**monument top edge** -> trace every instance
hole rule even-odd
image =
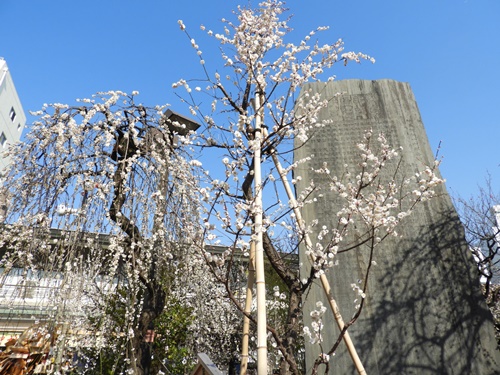
[[[354,78],[350,78],[346,79],[335,79],[331,81],[321,81],[309,82],[305,84],[325,84],[343,82],[356,82],[377,83],[384,82],[405,83],[409,83],[407,82],[388,78],[374,79],[363,79]]]
[[[343,80],[335,80],[326,82],[322,81],[310,82],[303,85],[301,89],[301,94],[304,90],[316,92],[325,92],[326,89],[328,94],[332,95],[334,92],[348,94],[361,94],[373,92],[385,92],[395,90],[398,92],[405,92],[408,94],[412,95],[412,91],[409,83],[390,79],[379,79],[375,80],[359,79],[347,79]]]

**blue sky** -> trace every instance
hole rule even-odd
[[[339,38],[344,38],[347,50],[362,51],[376,58],[376,62],[337,67],[334,72],[338,79],[354,78],[371,79],[389,78],[411,83],[433,150],[442,142],[440,153],[444,158],[441,170],[450,191],[468,198],[490,173],[495,191],[500,190],[500,158],[498,145],[500,140],[500,0],[291,0],[286,4],[294,16],[290,23],[294,29],[290,37],[295,41],[318,26],[330,26],[330,30],[319,35],[322,43],[332,42]],[[177,20],[182,19],[203,50],[208,64],[219,57],[213,43],[206,44],[198,25],[203,24],[215,31],[221,30],[220,18],[230,18],[232,9],[248,2],[229,0],[154,1],[110,0],[0,0],[0,56],[6,58],[25,111],[40,109],[43,103],[59,102],[73,104],[75,98],[88,97],[98,91],[114,90],[139,91],[141,100],[146,105],[171,103],[176,111],[189,113],[175,97],[170,84],[180,78],[195,78],[201,76],[200,66],[187,38],[179,29]]]

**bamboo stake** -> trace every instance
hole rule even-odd
[[[267,375],[267,327],[265,285],[264,260],[262,224],[263,217],[262,206],[261,148],[262,144],[262,126],[263,108],[261,108],[261,97],[262,93],[258,92],[255,96],[255,107],[257,114],[255,122],[254,171],[254,181],[255,191],[254,210],[255,214],[254,225],[254,237],[256,252],[256,283],[257,305],[257,375]]]
[[[309,260],[312,265],[316,259],[316,258],[312,250],[313,246],[309,235],[306,230],[305,224],[301,214],[301,211],[298,205],[290,185],[288,181],[286,172],[282,167],[280,162],[274,150],[272,150],[271,153],[273,160],[277,169],[295,215],[295,218],[300,230],[304,235],[307,250],[309,251],[310,255]],[[321,283],[340,331],[344,330],[345,324],[335,299],[331,290],[330,284],[325,274],[321,274],[320,279]],[[344,341],[358,373],[361,375],[366,375],[366,371],[358,355],[354,345],[351,339],[348,331],[346,331],[343,336]],[[264,128],[263,136],[267,138],[267,130]]]
[[[249,274],[248,276],[246,293],[245,310],[247,314],[251,314],[251,308],[253,295],[252,294],[252,290],[255,280],[255,243],[252,241],[250,244]],[[247,375],[249,353],[249,333],[250,319],[246,316],[244,316],[243,329],[242,345],[241,362],[240,371],[240,375]]]

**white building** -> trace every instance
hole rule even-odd
[[[494,205],[491,209],[491,213],[493,214],[495,221],[495,225],[493,229],[494,232],[497,237],[500,230],[500,205]],[[500,245],[500,238],[497,238],[497,241]]]
[[[9,70],[6,61],[0,57],[0,152],[4,151],[8,145],[19,141],[26,122],[26,117],[16,90]],[[0,157],[0,173],[9,164],[10,159],[6,157]]]

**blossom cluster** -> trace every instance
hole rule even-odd
[[[317,309],[313,310],[310,314],[311,320],[311,327],[304,326],[303,331],[304,335],[309,338],[311,344],[322,343],[323,339],[321,332],[324,326],[322,319],[327,309],[320,300],[316,304]]]
[[[388,235],[397,236],[396,226],[414,211],[418,203],[428,200],[436,194],[435,188],[445,181],[439,177],[437,169],[440,162],[436,161],[432,166],[424,166],[422,172],[418,172],[409,178],[399,178],[398,169],[402,165],[397,161],[398,151],[391,148],[383,134],[377,135],[375,141],[373,132],[369,130],[364,133],[362,142],[357,144],[360,158],[360,162],[355,167],[346,165],[341,177],[332,174],[325,162],[321,168],[314,171],[319,175],[324,177],[328,182],[328,189],[337,197],[340,209],[337,213],[337,225],[331,228],[324,226],[318,232],[317,241],[313,247],[306,250],[315,260],[313,266],[317,271],[316,276],[320,275],[325,269],[336,265],[335,256],[338,252],[353,245],[348,240],[348,234],[351,227],[357,226],[357,235],[361,237],[362,242],[368,238],[372,238],[374,247]],[[312,203],[311,200],[302,203]]]

